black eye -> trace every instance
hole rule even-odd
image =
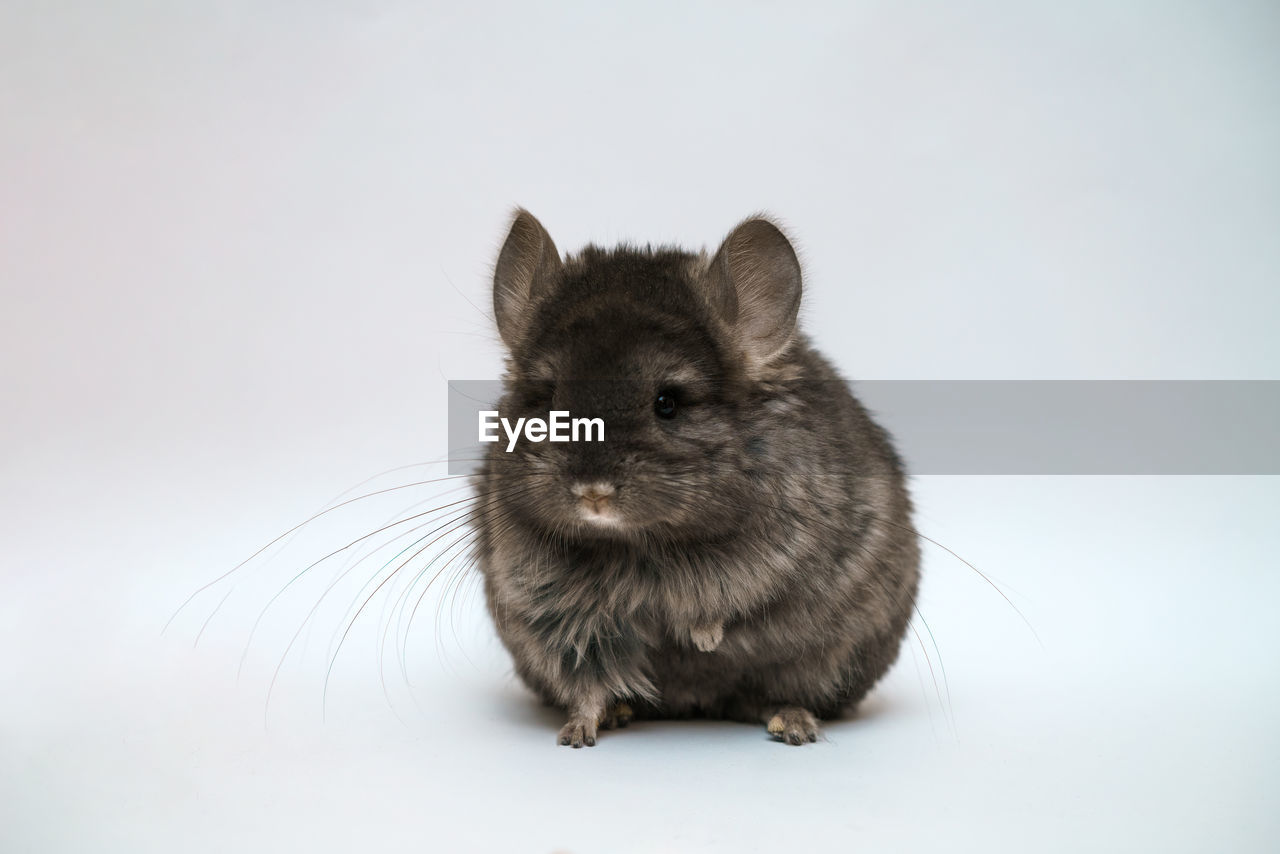
[[[670,419],[675,416],[677,409],[677,402],[674,394],[668,391],[659,392],[654,404],[654,409],[657,416],[666,419]]]

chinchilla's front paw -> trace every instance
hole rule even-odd
[[[703,652],[711,652],[717,649],[723,639],[724,631],[723,621],[695,626],[691,631],[691,638],[695,647]]]
[[[575,748],[586,746],[590,747],[596,745],[597,735],[597,721],[593,718],[576,716],[571,718],[560,730],[558,734],[558,744]]]
[[[626,727],[631,721],[634,715],[632,708],[626,702],[616,702],[609,705],[596,714],[581,709],[570,717],[569,721],[560,729],[557,738],[558,744],[578,748],[585,746],[590,747],[596,744],[598,731]]]

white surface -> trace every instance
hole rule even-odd
[[[0,347],[0,520],[0,851],[447,850],[609,851],[880,850],[1274,850],[1277,843],[1277,517],[1277,478],[918,478],[919,527],[994,576],[1035,627],[1043,647],[993,589],[947,553],[928,545],[921,631],[939,687],[915,638],[858,720],[829,725],[825,743],[792,750],[743,725],[641,724],[579,752],[552,745],[557,720],[521,693],[485,621],[473,583],[438,620],[429,598],[407,636],[407,687],[390,644],[380,667],[376,640],[387,600],[374,599],[338,656],[321,720],[327,646],[356,590],[337,587],[285,661],[264,722],[271,673],[331,571],[300,579],[262,620],[237,685],[236,670],[259,610],[297,569],[440,486],[320,524],[269,563],[254,563],[191,649],[227,584],[203,593],[161,638],[159,630],[181,600],[348,486],[380,470],[443,455],[445,379],[493,377],[501,360],[484,309],[488,271],[510,204],[529,206],[564,248],[620,239],[713,243],[748,211],[768,208],[791,224],[807,262],[807,327],[848,374],[864,378],[1277,378],[1280,309],[1280,126],[1275,9],[1162,4],[1024,11],[991,3],[967,14],[872,4],[806,11],[740,4],[608,13],[601,10],[428,10],[420,4],[220,4],[218,11],[148,4],[7,4],[0,12]]]

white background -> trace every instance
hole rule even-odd
[[[746,213],[769,210],[795,234],[806,270],[805,326],[850,377],[865,379],[1278,379],[1280,298],[1280,16],[1272,3],[892,4],[698,3],[560,7],[371,2],[7,3],[0,14],[0,851],[494,850],[547,852],[821,850],[1267,851],[1278,845],[1277,478],[916,478],[919,528],[992,575],[1036,630],[961,561],[927,544],[921,621],[895,669],[854,720],[828,725],[826,742],[798,750],[771,743],[758,728],[721,723],[641,724],[579,752],[553,746],[558,721],[519,688],[485,618],[474,579],[434,585],[409,630],[395,622],[395,595],[374,597],[337,657],[323,704],[328,648],[368,571],[324,600],[292,648],[289,640],[334,576],[328,563],[291,585],[252,632],[261,609],[307,563],[450,484],[429,484],[327,516],[270,561],[258,560],[202,593],[160,634],[182,600],[345,489],[379,471],[443,456],[445,380],[495,377],[502,359],[487,311],[489,270],[514,204],[532,209],[564,249],[625,239],[713,246]],[[390,473],[374,486],[426,479],[423,468]]]

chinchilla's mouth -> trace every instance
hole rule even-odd
[[[580,521],[592,526],[615,528],[623,527],[624,523],[622,518],[615,508],[608,506],[601,508],[590,507],[579,504],[578,517]]]

